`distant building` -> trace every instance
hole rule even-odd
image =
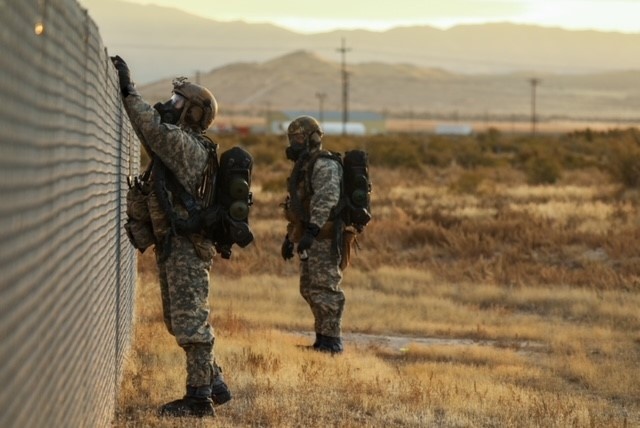
[[[466,124],[437,124],[435,128],[435,133],[438,135],[457,135],[461,136],[470,135],[473,133],[473,126]]]
[[[349,135],[371,135],[385,133],[386,129],[385,121],[383,115],[379,113],[362,111],[349,112],[349,120],[346,124],[346,133]],[[270,129],[272,133],[285,133],[289,123],[297,117],[304,115],[308,115],[320,120],[320,116],[318,111],[301,110],[299,111],[292,111],[272,112],[270,116],[271,120]],[[321,125],[325,134],[330,135],[339,135],[343,133],[342,111],[328,111],[323,113]]]
[[[367,130],[365,124],[361,122],[347,122],[346,125],[341,122],[330,122],[324,121],[321,125],[324,133],[327,135],[340,135],[344,132],[349,135],[367,135]]]

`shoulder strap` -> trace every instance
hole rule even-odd
[[[217,146],[210,138],[203,134],[197,136],[199,140],[209,152],[209,158],[203,174],[203,181],[197,190],[197,194],[193,195],[186,190],[171,171],[158,159],[154,160],[161,165],[158,171],[158,182],[159,186],[157,190],[159,200],[162,199],[161,206],[169,219],[174,232],[182,230],[192,232],[196,228],[199,221],[198,215],[202,208],[208,206],[206,202],[212,202],[214,198],[216,174],[218,169]],[[162,189],[165,185],[182,203],[186,209],[188,214],[188,218],[186,222],[178,218],[175,213],[166,193]]]
[[[217,151],[218,145],[210,138],[204,134],[201,135],[201,140],[209,152],[207,165],[203,174],[203,178],[201,184],[197,190],[197,196],[202,201],[202,205],[206,208],[212,205],[215,199],[215,193],[217,174],[219,168],[219,164]]]
[[[331,159],[338,162],[342,166],[343,164],[341,154],[322,149],[311,155],[308,163],[305,180],[305,188],[308,193],[313,195],[313,190],[311,186],[312,176],[316,161],[320,158]]]

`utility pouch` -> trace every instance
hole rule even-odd
[[[129,218],[125,224],[124,227],[131,244],[138,250],[143,253],[147,248],[155,243],[155,239],[150,222],[134,220],[134,219]]]
[[[354,246],[357,245],[356,237],[356,233],[350,230],[344,230],[342,236],[343,234],[341,253],[340,268],[343,272],[350,264],[351,252]]]
[[[143,175],[134,178],[133,180],[129,177],[127,181],[129,185],[129,189],[126,196],[126,212],[128,219],[124,226],[125,230],[130,241],[135,248],[141,252],[143,252],[150,246],[155,244],[155,239],[151,222],[151,218],[148,203],[151,190],[148,180],[152,163]]]
[[[206,262],[210,262],[214,256],[215,252],[213,244],[210,240],[200,235],[196,234],[191,234],[189,238],[193,245],[197,255],[202,260]]]
[[[126,207],[126,212],[129,219],[140,221],[150,221],[150,217],[148,205],[148,201],[150,190],[148,183],[141,184],[138,180],[128,191],[126,197],[127,206]]]

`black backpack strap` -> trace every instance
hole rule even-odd
[[[217,174],[219,169],[218,152],[217,154],[218,145],[209,137],[203,134],[202,136],[203,143],[208,152],[208,160],[207,165],[203,174],[203,179],[201,184],[197,191],[198,193],[198,197],[202,202],[202,206],[206,208],[214,204],[217,178]]]
[[[306,222],[308,219],[298,194],[298,185],[300,181],[305,180],[304,171],[304,167],[308,160],[308,152],[298,159],[295,163],[287,183],[287,188],[289,195],[289,202],[292,210],[293,210]]]
[[[325,150],[320,150],[313,154],[309,160],[307,168],[307,173],[305,183],[305,187],[308,193],[313,195],[313,190],[311,186],[312,176],[316,161],[320,158],[330,159],[335,161],[339,163],[342,168],[343,168],[342,156],[338,153]],[[342,200],[343,188],[343,180],[341,180],[341,198]]]

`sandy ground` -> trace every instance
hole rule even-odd
[[[540,343],[529,341],[506,341],[463,339],[427,337],[377,335],[358,333],[343,333],[343,342],[347,348],[350,346],[384,348],[401,353],[405,352],[410,345],[416,345],[427,346],[431,345],[446,346],[488,346],[498,348],[507,348],[524,353],[529,353],[543,351],[544,345]],[[289,333],[294,336],[298,336],[305,339],[303,345],[311,344],[315,338],[315,334],[311,332],[294,331]]]

